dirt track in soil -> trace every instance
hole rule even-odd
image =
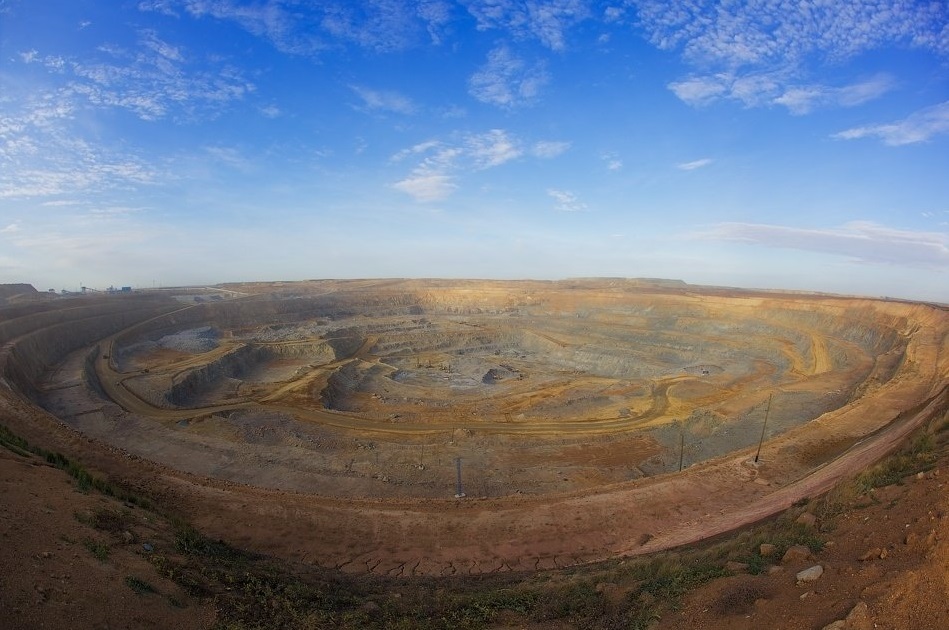
[[[753,451],[746,448],[688,467],[684,472],[532,495],[436,500],[405,497],[364,499],[331,497],[235,483],[226,479],[194,475],[134,456],[77,434],[24,400],[4,396],[4,421],[34,441],[49,442],[73,456],[171,503],[208,533],[259,551],[349,571],[405,575],[467,573],[548,568],[572,565],[624,554],[646,553],[714,536],[780,511],[803,497],[814,496],[893,449],[913,428],[940,413],[947,407],[946,312],[937,307],[798,296],[695,295],[692,289],[687,303],[717,310],[761,308],[762,304],[812,311],[844,312],[859,307],[900,329],[906,343],[898,371],[879,382],[868,382],[875,371],[854,388],[864,395],[766,441],[760,463],[752,465]],[[126,390],[101,352],[95,362],[106,395],[128,412],[165,421],[195,417],[195,409],[159,409]],[[798,379],[784,384],[789,390],[819,376],[823,385],[832,362],[826,349],[830,342],[845,348],[850,341],[826,336],[804,326],[812,351],[787,360]],[[455,429],[450,425],[384,426],[371,418],[289,406],[284,411],[318,422],[328,420],[365,434]],[[627,418],[593,421],[558,418],[556,423],[525,422],[521,430],[541,434],[554,428],[571,433],[628,427]],[[671,383],[656,379],[648,414],[661,419]],[[854,445],[817,465],[806,455],[842,443]],[[200,409],[201,414],[256,405],[243,401]],[[339,363],[370,358],[368,341]],[[510,432],[510,422],[486,422],[477,430]],[[753,375],[743,374],[727,385],[742,392],[742,382],[758,382]],[[584,438],[566,448],[575,459]],[[296,389],[283,382],[275,399]],[[129,326],[102,338],[119,337]],[[761,400],[762,391],[746,393]]]

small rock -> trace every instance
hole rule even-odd
[[[846,630],[846,622],[843,620],[837,620],[823,627],[822,630]]]
[[[888,550],[885,548],[880,551],[879,558],[881,559],[885,559],[888,555]]]
[[[142,547],[143,547],[144,551],[151,553],[154,549],[154,548],[151,544],[147,543],[143,543]]]
[[[735,573],[747,571],[749,564],[735,561],[729,561],[725,563],[725,568],[727,571]]]
[[[52,554],[48,551],[45,551],[41,554],[44,559],[46,559],[51,558]]]
[[[799,597],[800,600],[804,600],[814,594],[811,590],[806,592],[802,593]]]
[[[794,545],[787,550],[782,559],[782,564],[786,564],[806,561],[812,557],[811,553],[808,547],[801,545]]]
[[[784,571],[784,568],[776,565],[774,566],[769,567],[768,571],[768,575],[774,575],[780,573]]]
[[[759,548],[759,552],[762,557],[769,557],[773,555],[776,550],[776,545],[769,543],[762,543]]]
[[[878,547],[875,547],[870,549],[860,556],[858,559],[863,562],[881,558],[883,553],[884,553],[882,549]]]
[[[820,578],[824,571],[823,567],[818,564],[797,573],[796,578],[799,583],[813,582]]]
[[[808,512],[804,512],[797,518],[795,522],[799,524],[803,525],[807,527],[815,527],[817,519],[815,515]]]
[[[925,472],[921,471],[916,474],[916,479],[918,480],[922,480],[926,478]]]
[[[123,531],[121,535],[122,539],[125,544],[129,544],[133,542],[134,540],[134,536],[128,531]]]
[[[854,607],[847,616],[845,620],[847,630],[870,630],[873,626],[869,611],[868,605],[864,602],[860,600]]]

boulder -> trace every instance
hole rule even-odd
[[[803,525],[807,527],[815,527],[817,519],[815,515],[808,512],[804,512],[797,518],[795,522],[799,524]]]
[[[824,571],[823,567],[818,564],[803,570],[797,573],[796,578],[799,583],[806,583],[816,581],[821,577]]]
[[[794,545],[787,550],[782,559],[782,564],[786,564],[799,562],[803,562],[813,557],[809,548],[803,545]]]

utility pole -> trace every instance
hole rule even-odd
[[[758,463],[761,450],[764,438],[769,414],[773,396],[773,392],[769,396],[768,403],[765,416],[760,439],[754,462]]]
[[[456,457],[456,491],[455,498],[462,498],[467,497],[463,490],[462,484],[461,469],[461,457]]]

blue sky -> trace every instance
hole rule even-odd
[[[560,278],[582,276],[666,277],[695,283],[895,296],[949,302],[949,7],[942,1],[755,2],[538,0],[253,0],[0,0],[0,282],[32,282],[39,288],[180,285],[245,280],[372,277]]]

